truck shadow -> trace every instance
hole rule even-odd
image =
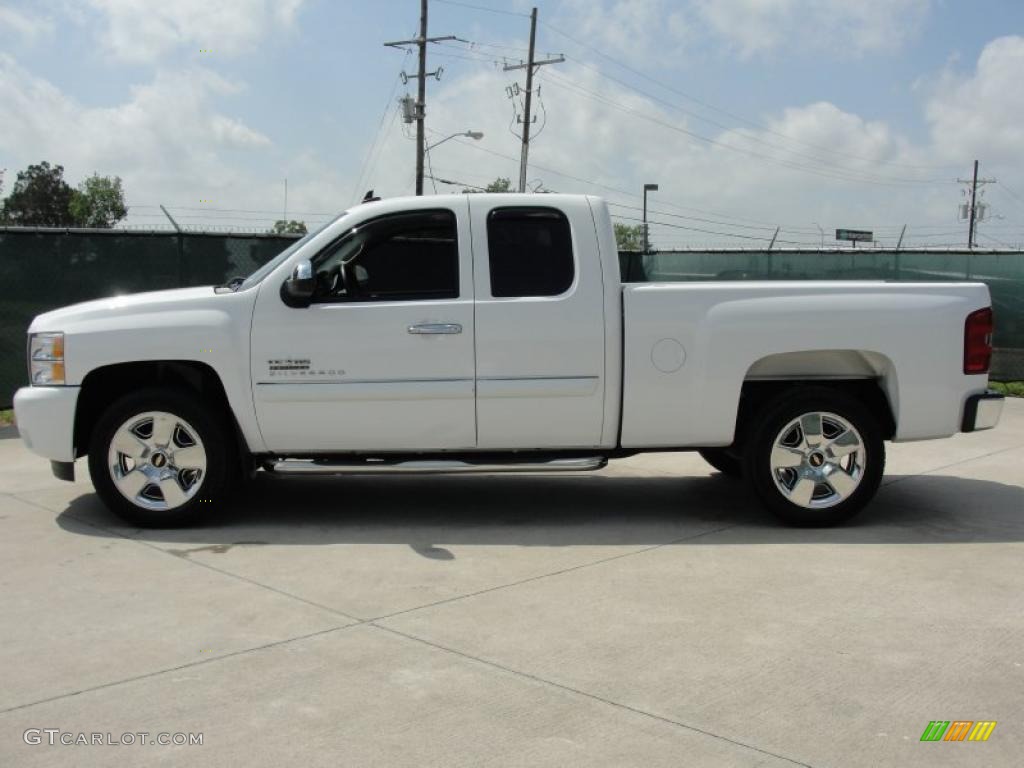
[[[61,528],[80,535],[119,536],[170,546],[182,556],[199,550],[222,554],[239,545],[402,544],[426,557],[441,560],[455,559],[449,548],[471,545],[560,547],[580,545],[747,544],[799,542],[865,544],[1024,541],[1024,487],[989,481],[945,476],[891,476],[873,503],[848,525],[829,529],[799,529],[782,526],[758,505],[741,483],[716,474],[706,477],[630,476],[520,476],[288,478],[259,475],[238,498],[212,514],[207,526],[172,530],[142,530],[120,523],[91,492],[75,499],[56,519]]]

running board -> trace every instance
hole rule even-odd
[[[345,474],[371,475],[378,474],[490,473],[562,472],[599,470],[607,465],[607,458],[603,456],[577,458],[564,458],[538,462],[522,461],[494,462],[475,462],[456,460],[410,460],[391,462],[380,460],[350,461],[303,460],[291,459],[268,462],[266,467],[276,473],[293,475],[320,474],[334,475]]]

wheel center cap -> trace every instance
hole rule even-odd
[[[812,467],[817,468],[821,467],[824,463],[824,456],[820,453],[816,452],[811,454],[808,460],[809,463]]]
[[[164,467],[167,463],[167,458],[162,452],[157,452],[152,455],[151,459],[151,463],[153,467],[160,468]]]

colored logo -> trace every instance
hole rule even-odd
[[[996,721],[930,721],[921,736],[920,741],[987,741],[992,733],[997,723]]]

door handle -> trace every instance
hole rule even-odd
[[[457,323],[422,323],[408,326],[408,333],[418,335],[443,335],[458,334],[462,333],[462,325]]]

